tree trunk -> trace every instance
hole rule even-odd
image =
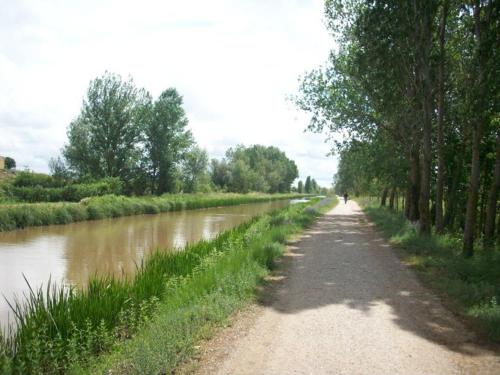
[[[389,201],[389,207],[392,211],[394,208],[394,203],[396,190],[394,186],[391,190]]]
[[[497,245],[500,245],[500,216],[497,220],[497,227],[496,231],[497,235],[496,240]]]
[[[480,184],[480,147],[483,129],[484,115],[485,77],[485,71],[484,60],[482,57],[481,44],[480,10],[481,12],[480,0],[475,0],[474,5],[474,23],[476,42],[476,53],[478,61],[478,76],[476,81],[477,93],[477,99],[473,129],[472,155],[471,170],[468,193],[465,222],[463,248],[463,252],[466,257],[473,256],[473,247],[476,227],[478,195]]]
[[[419,220],[419,185],[420,180],[419,169],[419,159],[420,161],[419,153],[419,149],[413,150],[411,158],[410,184],[410,194],[408,202],[409,206],[409,214],[408,216],[410,221],[414,222]]]
[[[473,255],[473,248],[476,226],[477,212],[478,194],[480,182],[480,144],[482,133],[482,126],[479,124],[475,124],[473,131],[473,143],[470,182],[469,180],[468,196],[466,210],[464,236],[463,251],[465,256],[469,257]]]
[[[388,189],[389,188],[385,187],[382,193],[381,200],[381,206],[386,206],[387,197],[388,193]]]
[[[409,186],[406,190],[405,194],[403,197],[404,215],[409,221],[410,219],[410,210],[409,203],[411,199],[411,190]]]
[[[444,218],[444,224],[446,228],[450,229],[454,229],[455,217],[456,213],[458,204],[458,193],[457,191],[464,167],[463,166],[463,161],[466,147],[465,144],[462,144],[462,148],[457,152],[455,165],[453,171],[452,181],[450,186],[448,188],[448,193],[446,199],[446,212]]]
[[[420,194],[419,211],[420,215],[419,226],[419,230],[420,234],[429,235],[431,230],[430,209],[429,210],[430,190],[431,164],[432,152],[431,146],[432,128],[432,88],[430,66],[430,52],[432,45],[432,38],[431,31],[432,27],[431,20],[431,12],[430,5],[424,0],[421,11],[421,21],[419,29],[422,44],[419,55],[420,57],[420,63],[419,71],[421,75],[423,115],[422,140],[422,152],[420,186]]]
[[[411,193],[409,188],[407,188],[405,193],[402,198],[403,202],[402,201],[404,215],[409,221],[409,206],[408,201],[409,203],[410,197],[409,199]]]
[[[437,153],[438,165],[436,187],[436,200],[435,223],[437,233],[443,233],[444,229],[443,216],[443,203],[444,181],[444,158],[443,151],[444,105],[444,79],[445,57],[445,34],[448,9],[448,0],[444,0],[439,31],[440,56],[438,74],[438,119],[437,142]]]
[[[477,226],[478,231],[475,233],[481,235],[484,231],[484,225],[485,221],[487,204],[488,194],[487,186],[489,185],[487,180],[489,176],[488,169],[488,163],[484,162],[482,164],[483,168],[483,172],[482,177],[480,175],[480,181],[484,181],[483,182],[482,188],[479,194],[479,222]]]
[[[497,213],[497,203],[498,195],[500,188],[500,130],[497,130],[496,141],[496,157],[494,173],[493,179],[488,196],[488,201],[487,205],[486,214],[484,236],[484,248],[487,249],[491,248],[493,243],[495,227],[495,221]]]
[[[397,189],[396,190],[396,196],[395,200],[396,198],[395,203],[396,211],[399,212],[399,193]]]

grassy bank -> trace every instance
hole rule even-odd
[[[425,282],[445,296],[451,308],[463,316],[474,325],[476,329],[491,340],[500,342],[500,250],[484,254],[479,248],[473,258],[463,258],[461,250],[461,237],[455,234],[420,236],[415,227],[408,222],[401,213],[395,212],[364,199],[358,200],[369,217],[393,244],[404,250],[404,259],[417,270]]]
[[[306,209],[307,204],[297,204],[263,216],[220,235],[212,241],[204,241],[189,247],[182,252],[159,252],[150,257],[132,280],[94,279],[87,290],[63,292],[49,287],[46,292],[33,293],[25,306],[18,306],[18,327],[11,337],[0,340],[0,370],[1,374],[59,373],[168,373],[193,352],[193,345],[214,326],[253,297],[255,288],[274,263],[274,259],[282,254],[287,239],[314,221],[319,214],[333,205],[333,201],[326,205],[317,205],[318,210]]]
[[[187,194],[165,195],[158,197],[130,197],[110,195],[98,197],[87,198],[78,203],[44,203],[22,204],[8,204],[0,205],[0,231],[5,231],[28,227],[55,224],[64,224],[81,221],[142,214],[149,214],[186,209],[192,209],[234,205],[246,203],[253,203],[298,197],[298,194],[242,194],[220,193],[218,194]]]

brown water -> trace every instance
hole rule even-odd
[[[29,290],[23,276],[24,275],[34,289],[46,284],[50,278],[53,282],[80,286],[85,285],[90,276],[96,274],[132,274],[145,255],[157,248],[164,249],[180,248],[203,239],[211,239],[220,232],[236,226],[248,220],[252,217],[288,205],[288,200],[271,202],[166,213],[154,215],[143,215],[62,225],[39,227],[0,233],[0,293],[10,301],[16,296],[21,296]],[[8,320],[12,320],[12,314],[4,298],[0,298],[0,326],[5,326]]]

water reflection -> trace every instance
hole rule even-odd
[[[145,255],[157,248],[165,249],[180,248],[203,239],[213,238],[218,233],[238,225],[253,216],[287,205],[288,201],[273,202],[167,213],[155,215],[143,215],[104,220],[83,222],[66,225],[31,228],[10,232],[0,233],[0,293],[11,301],[15,295],[20,296],[28,290],[23,277],[23,273],[35,289],[49,280],[80,286],[84,285],[90,276],[97,274],[113,274],[119,276],[123,274],[132,274]],[[3,298],[0,302],[0,323],[6,324],[9,309],[7,304]]]

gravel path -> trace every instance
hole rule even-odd
[[[441,304],[438,298],[420,285],[411,271],[394,254],[392,249],[373,229],[355,202],[350,201],[346,204],[342,203],[323,217],[292,246],[283,266],[283,274],[276,277],[276,282],[265,294],[267,299],[250,318],[244,316],[211,343],[214,347],[202,356],[199,373],[232,374],[370,374],[420,374],[500,374],[500,355],[476,345],[474,335],[467,331]]]

